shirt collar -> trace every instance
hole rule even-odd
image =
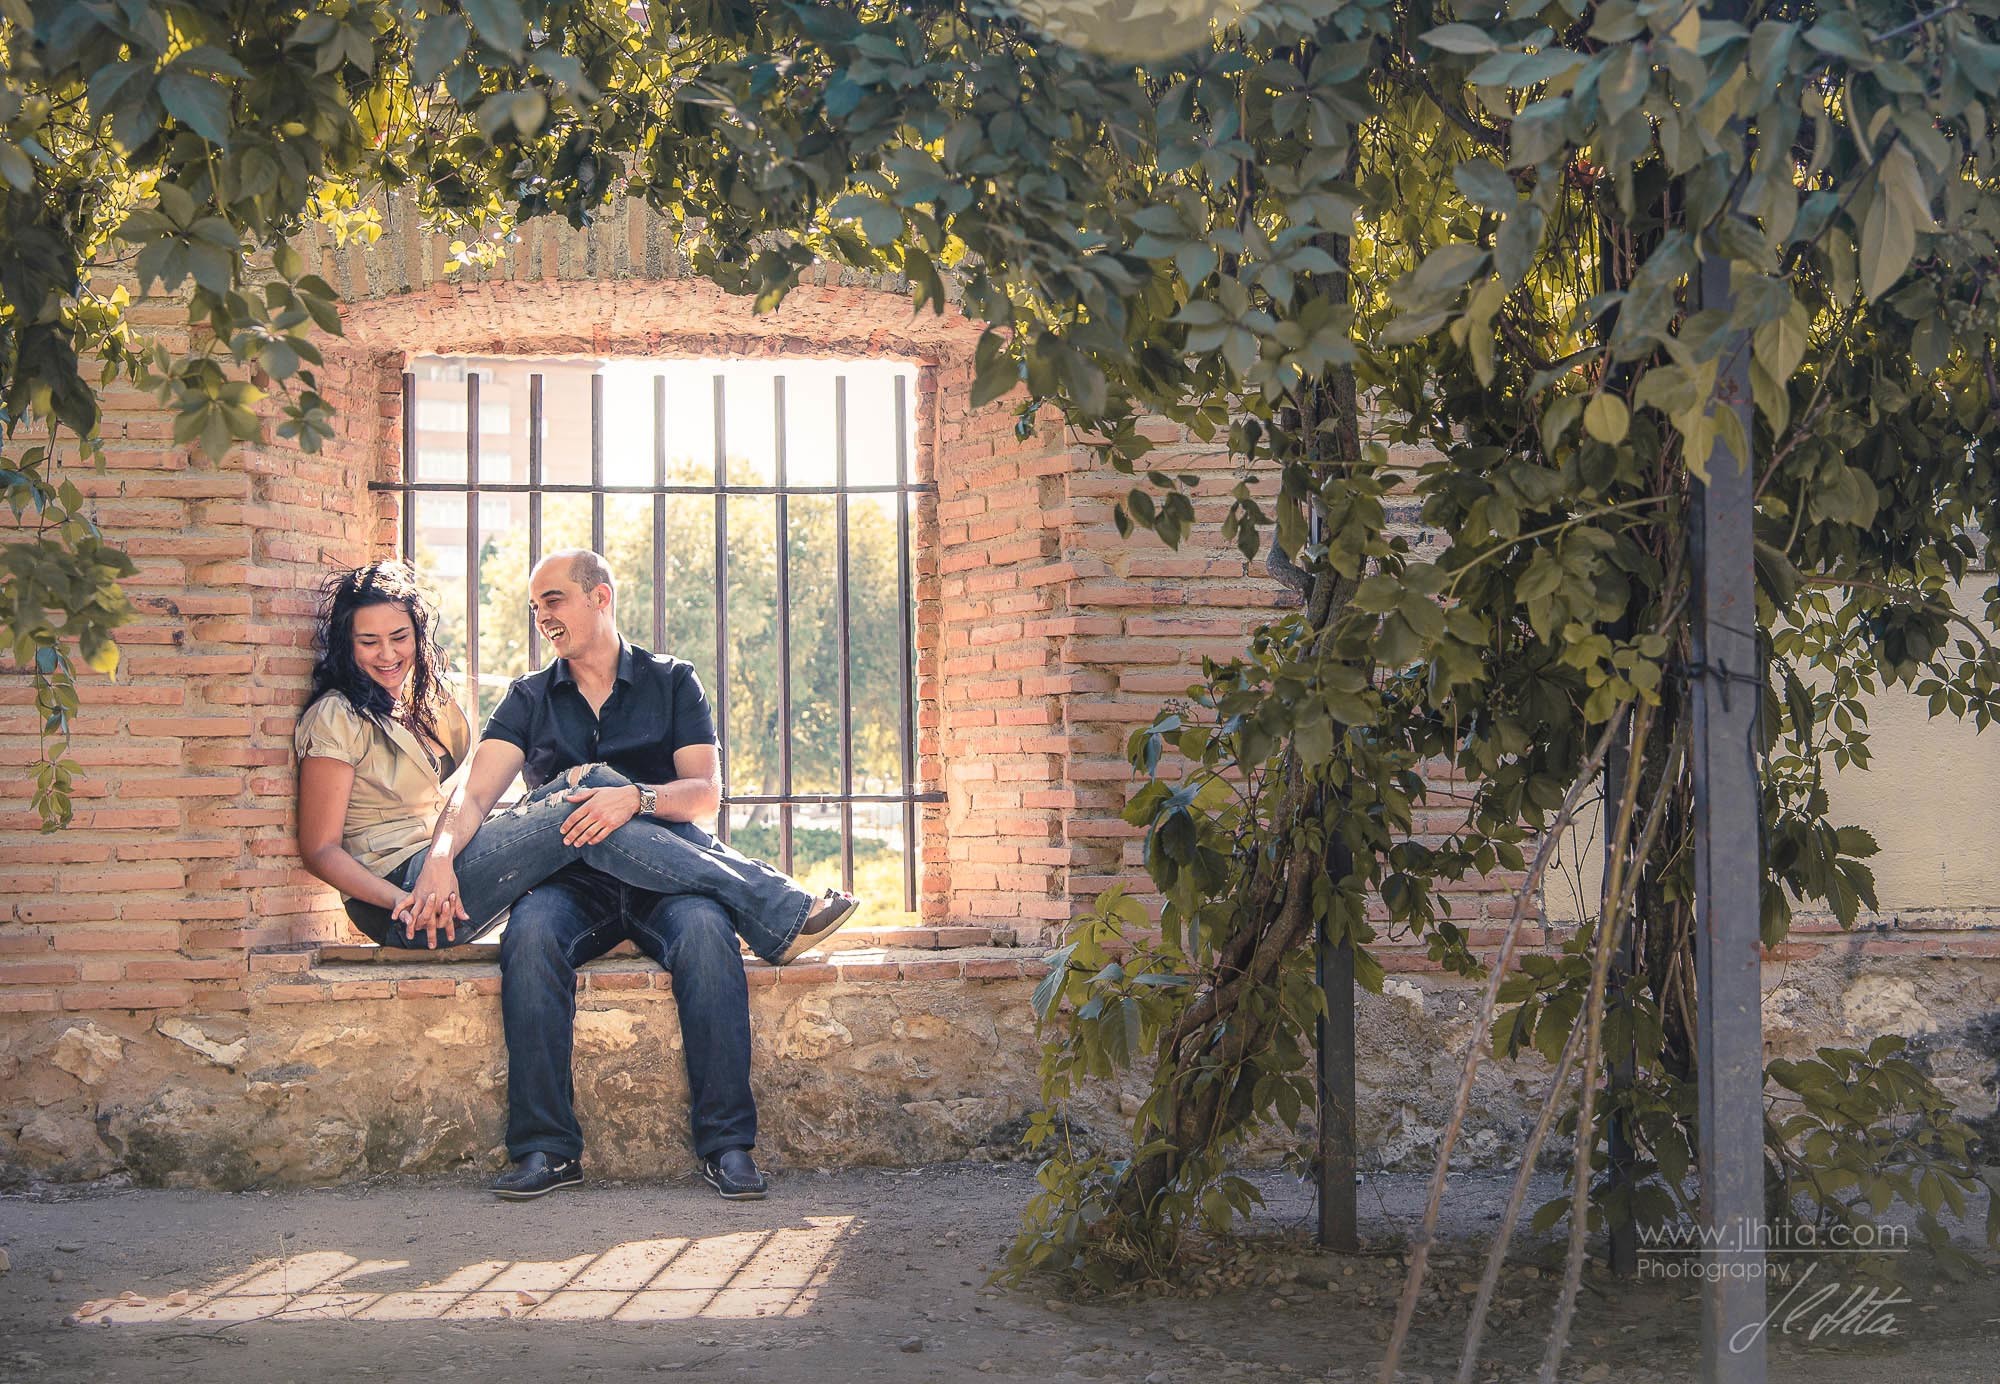
[[[620,635],[619,642],[620,650],[614,677],[616,682],[630,685],[635,682],[636,657],[633,646]],[[574,684],[575,680],[568,659],[558,658],[555,662],[551,685]]]

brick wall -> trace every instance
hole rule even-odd
[[[293,854],[291,731],[308,668],[313,589],[325,571],[395,549],[395,502],[366,488],[397,473],[402,365],[412,353],[890,357],[918,364],[917,472],[939,490],[917,513],[919,777],[948,801],[923,811],[924,922],[1003,925],[1042,939],[1118,879],[1143,888],[1135,830],[1118,816],[1132,782],[1123,741],[1193,679],[1201,655],[1237,652],[1247,630],[1284,607],[1283,590],[1221,542],[1219,526],[1236,475],[1225,453],[1157,424],[1160,464],[1208,477],[1195,531],[1180,551],[1117,536],[1109,515],[1125,479],[1101,473],[1051,419],[1022,440],[1008,406],[969,407],[976,326],[953,314],[912,313],[901,283],[821,270],[770,316],[689,276],[659,220],[639,208],[580,232],[533,222],[498,271],[447,277],[442,240],[417,233],[394,204],[374,247],[319,245],[321,269],[350,300],[345,338],[329,343],[322,385],[340,407],[338,434],[317,457],[274,443],[214,460],[170,442],[170,422],[149,396],[115,390],[106,398],[107,469],[76,476],[106,528],[140,563],[130,589],[142,619],[122,633],[126,664],[117,682],[87,676],[75,756],[83,764],[73,828],[43,837],[27,804],[35,738],[25,678],[0,679],[0,1013],[245,1006],[252,950],[352,937],[331,893],[305,875]],[[1454,894],[1457,919],[1491,925],[1511,904],[1505,877],[1471,882]],[[181,320],[174,304],[140,303],[136,318],[171,328]],[[1388,959],[1393,970],[1428,966],[1415,951]]]

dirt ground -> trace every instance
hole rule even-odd
[[[44,1381],[338,1381],[423,1375],[482,1380],[621,1380],[682,1374],[707,1380],[808,1381],[1105,1380],[1176,1384],[1262,1379],[1356,1381],[1373,1378],[1401,1277],[1395,1253],[1421,1212],[1423,1178],[1375,1175],[1361,1188],[1366,1254],[1323,1257],[1306,1246],[1310,1191],[1283,1174],[1256,1175],[1269,1203],[1255,1247],[1233,1276],[1206,1290],[1067,1304],[1045,1290],[1001,1291],[985,1283],[1034,1184],[1023,1166],[961,1165],[913,1170],[784,1174],[765,1203],[725,1204],[697,1184],[598,1184],[521,1205],[497,1202],[471,1181],[384,1181],[352,1189],[240,1194],[59,1188],[0,1198],[0,1242],[12,1264],[0,1281],[0,1380]],[[1848,1293],[1771,1326],[1770,1379],[1818,1384],[2000,1380],[2000,1298],[1992,1270],[1968,1283],[1945,1282],[1914,1252],[1893,1269],[1901,1301],[1810,1332]],[[1699,1305],[1691,1282],[1621,1283],[1594,1271],[1587,1279],[1564,1378],[1585,1381],[1677,1381],[1697,1378]],[[1443,1254],[1403,1377],[1451,1379],[1481,1232],[1506,1194],[1500,1176],[1454,1178]],[[1521,1247],[1504,1281],[1478,1379],[1532,1379],[1555,1290],[1551,1244]],[[123,1295],[124,1302],[65,1325],[81,1308]]]

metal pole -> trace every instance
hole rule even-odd
[[[1318,1242],[1321,1247],[1349,1253],[1358,1249],[1358,1209],[1356,1191],[1356,1082],[1354,949],[1351,939],[1329,946],[1324,920],[1320,923],[1317,940],[1316,973],[1325,1001],[1317,1036],[1318,1159],[1320,1168]],[[1328,873],[1336,883],[1345,879],[1353,867],[1345,844],[1337,841],[1328,848]]]
[[[1751,468],[1718,441],[1708,459],[1708,481],[1695,483],[1692,546],[1696,584],[1691,679],[1697,942],[1696,951],[1701,1220],[1715,1252],[1703,1284],[1702,1375],[1711,1384],[1759,1384],[1766,1378],[1762,1323],[1765,1313],[1763,1225],[1763,1067],[1760,977],[1761,804],[1755,738],[1765,679],[1758,638],[1753,576]],[[1735,412],[1745,438],[1753,437],[1748,335],[1738,333],[1720,367],[1716,387],[1719,407]],[[1700,307],[1727,314],[1732,306],[1729,260],[1710,257],[1700,263]]]

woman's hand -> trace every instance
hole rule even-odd
[[[427,932],[427,946],[434,949],[438,945],[437,934],[442,929],[448,941],[455,941],[456,921],[469,919],[460,899],[455,871],[450,861],[434,855],[427,860],[410,890],[404,916],[405,936],[413,941],[418,930]]]

